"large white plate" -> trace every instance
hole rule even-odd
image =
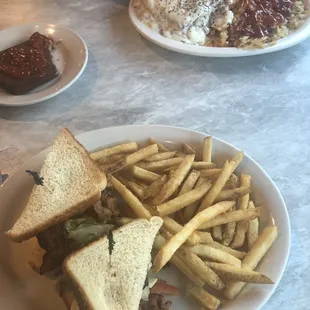
[[[27,40],[34,32],[38,32],[44,35],[51,36],[56,42],[60,42],[57,46],[54,56],[54,62],[60,73],[60,75],[55,79],[35,89],[27,94],[17,96],[6,93],[0,89],[0,105],[11,106],[25,106],[44,101],[53,97],[61,93],[67,89],[79,78],[86,66],[88,58],[88,52],[86,44],[79,35],[67,27],[38,22],[10,27],[0,31],[0,51],[1,51]]]
[[[247,154],[236,173],[245,172],[252,176],[254,197],[255,203],[263,210],[260,218],[261,228],[274,223],[279,227],[279,236],[271,249],[263,259],[258,268],[260,272],[269,276],[276,283],[273,285],[248,285],[235,300],[224,305],[223,309],[238,310],[236,309],[251,310],[260,309],[273,293],[281,278],[289,255],[290,239],[290,227],[288,215],[284,201],[279,191],[273,182],[263,169],[252,159]],[[49,280],[33,273],[26,265],[27,258],[31,250],[28,243],[17,244],[12,242],[0,233],[0,309],[12,310],[53,309],[65,309],[61,301],[56,295],[53,283]],[[179,142],[185,142],[196,148],[200,147],[205,134],[176,127],[162,126],[124,126],[97,130],[77,136],[79,140],[89,150],[122,142],[135,140],[144,143],[150,136],[172,148],[176,148]],[[23,207],[32,187],[33,181],[25,172],[26,168],[38,172],[48,151],[46,150],[37,155],[14,174],[0,187],[0,228],[2,233],[10,228]],[[223,164],[224,160],[233,156],[239,150],[233,146],[219,139],[214,138],[213,156],[217,164]],[[163,271],[162,276],[179,287],[185,282],[180,274],[169,268]],[[183,310],[198,309],[197,304],[191,304],[180,297],[173,299],[173,305],[172,310]]]
[[[193,45],[188,44],[176,41],[165,37],[156,32],[140,21],[136,14],[131,0],[129,7],[129,15],[132,23],[138,32],[147,39],[156,44],[166,49],[177,52],[196,56],[211,57],[239,57],[250,56],[269,53],[279,51],[293,46],[307,39],[310,35],[310,18],[308,18],[302,26],[297,30],[286,37],[277,41],[275,45],[267,47],[263,49],[253,49],[249,50],[234,48],[227,48],[209,47]]]

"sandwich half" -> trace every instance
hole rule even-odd
[[[162,219],[158,217],[152,217],[149,221],[144,219],[137,219],[90,244],[78,251],[70,255],[65,261],[63,266],[64,272],[71,280],[75,290],[80,309],[99,310],[138,310],[142,296],[143,290],[147,285],[146,281],[148,271],[151,267],[151,252],[156,235],[163,223]]]
[[[95,203],[101,198],[101,192],[105,189],[107,182],[106,176],[97,163],[92,160],[87,151],[74,137],[68,129],[63,128],[51,147],[40,172],[26,171],[34,177],[34,186],[27,203],[21,215],[13,226],[7,233],[10,238],[17,242],[21,242],[35,236],[51,227],[52,227],[71,218],[75,215],[80,214]]]

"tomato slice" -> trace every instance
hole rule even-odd
[[[156,294],[162,294],[174,296],[179,296],[180,294],[179,289],[174,286],[168,284],[167,281],[162,280],[158,280],[155,285],[151,288],[151,293]]]

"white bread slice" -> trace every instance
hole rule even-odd
[[[115,243],[111,258],[111,264],[110,266],[109,245],[107,237],[103,237],[68,257],[64,263],[64,273],[71,278],[74,287],[78,293],[78,300],[83,303],[80,308],[94,310],[138,310],[146,277],[151,263],[151,251],[155,237],[163,222],[161,218],[157,217],[152,217],[149,221],[145,219],[141,219],[135,220],[114,231],[113,236]]]
[[[62,129],[60,133],[56,138],[46,158],[43,166],[40,172],[40,177],[43,177],[43,186],[39,185],[34,185],[26,206],[21,215],[16,222],[11,230],[7,231],[8,236],[15,241],[20,242],[26,240],[51,227],[70,218],[74,215],[82,212],[100,199],[101,191],[105,189],[107,181],[104,173],[100,168],[98,164],[92,160],[86,150],[74,137],[68,129]]]

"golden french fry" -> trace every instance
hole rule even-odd
[[[188,192],[193,189],[200,175],[200,172],[195,170],[192,170],[189,174],[185,181],[184,182],[179,192],[179,196]]]
[[[171,263],[177,267],[185,276],[195,284],[200,287],[204,286],[205,282],[200,276],[196,274],[189,268],[184,260],[183,261],[181,257],[176,254],[171,258]],[[157,235],[155,239],[154,244],[155,249],[159,250],[163,247],[166,242],[165,238],[159,234],[160,235]]]
[[[199,187],[179,196],[171,200],[156,207],[158,212],[159,212],[160,216],[165,216],[176,212],[177,211],[182,209],[188,205],[202,198],[207,192],[211,187],[211,183],[206,182]]]
[[[133,166],[129,168],[133,176],[144,181],[149,183],[153,182],[159,178],[160,176],[159,174],[143,169],[137,166]]]
[[[246,255],[247,253],[242,251],[236,250],[229,247],[227,247],[217,242],[213,241],[213,242],[207,244],[210,246],[216,249],[218,249],[228,253],[234,256],[239,259],[243,259]],[[198,231],[197,232],[198,234]],[[199,235],[200,237],[200,234]]]
[[[177,152],[175,156],[175,157],[179,157],[183,158],[187,155],[185,153],[181,152]]]
[[[163,227],[165,228],[171,233],[174,235],[180,232],[183,228],[183,226],[181,225],[173,219],[167,216],[162,219],[164,220]],[[200,243],[200,236],[195,232],[193,232],[186,242],[189,246],[193,246],[199,243]]]
[[[226,224],[223,224],[223,235],[222,244],[227,247],[231,245],[231,243],[233,240],[235,234],[236,226],[236,222],[230,222]],[[236,209],[236,207],[234,206],[231,211],[235,211]]]
[[[237,222],[243,220],[248,221],[246,220],[251,220],[260,216],[260,208],[256,208],[254,209],[239,210],[228,212],[225,214],[220,215],[208,222],[203,224],[198,230],[202,230],[219,225],[225,224],[231,222]]]
[[[256,218],[250,221],[249,222],[247,234],[247,237],[248,247],[251,248],[258,238],[259,221],[258,218]],[[248,207],[248,209],[255,209],[255,205],[254,205],[253,201],[250,201]]]
[[[159,151],[160,152],[169,152],[170,150],[162,144],[157,142],[157,141],[152,138],[150,138],[150,144],[157,144]]]
[[[116,154],[114,155],[113,155],[105,157],[100,158],[98,162],[100,166],[101,165],[110,165],[122,159],[127,155],[125,154]]]
[[[216,273],[209,267],[195,254],[188,247],[182,246],[177,252],[177,256],[179,256],[193,272],[197,274],[201,278],[203,279],[206,284],[213,288],[217,290],[223,290],[225,287],[225,285]]]
[[[180,165],[182,163],[183,159],[184,158],[172,158],[168,159],[155,162],[142,162],[137,164],[137,166],[144,169],[153,171],[164,170],[164,169]]]
[[[217,226],[212,227],[212,234],[213,238],[219,241],[221,241],[223,237],[222,231],[222,227],[221,225],[217,225]]]
[[[194,215],[195,214],[198,207],[200,203],[200,201],[196,201],[188,206],[184,209],[184,222],[187,223]],[[200,177],[195,185],[195,189],[197,188],[207,181],[207,179]]]
[[[134,152],[138,150],[138,144],[135,142],[132,142],[128,143],[117,145],[113,147],[104,149],[94,152],[90,153],[90,157],[94,160],[99,160],[100,158],[109,156],[122,153],[127,153]]]
[[[193,154],[196,155],[196,153],[194,149],[192,147],[185,143],[183,143],[182,146],[182,151],[187,155]]]
[[[213,237],[212,239],[211,233],[208,232],[196,231],[196,235],[197,233],[201,239],[201,241],[200,242],[204,244],[208,244],[213,242]]]
[[[266,227],[262,233],[253,245],[249,252],[245,257],[242,262],[242,267],[247,269],[254,270],[260,261],[268,251],[277,237],[277,226],[270,226]],[[225,297],[231,300],[237,296],[244,286],[246,282],[232,281],[227,286],[224,292]]]
[[[240,260],[234,256],[226,252],[219,249],[217,249],[205,244],[199,244],[191,248],[192,252],[199,256],[199,257],[209,259],[218,262],[229,264],[234,266],[241,267],[241,260]]]
[[[141,200],[144,198],[145,190],[142,186],[131,181],[128,181],[127,185],[130,190]]]
[[[199,170],[206,169],[211,169],[215,167],[215,164],[211,162],[197,161],[193,163],[192,168],[195,169]]]
[[[117,178],[117,179],[127,187],[129,182],[129,180],[122,176],[118,175]]]
[[[111,174],[124,168],[130,165],[132,165],[153,154],[158,153],[158,149],[157,145],[150,145],[135,152],[129,155],[128,155],[123,159],[113,164],[108,168],[107,168],[106,172]]]
[[[223,189],[232,189],[237,187],[239,183],[239,177],[234,174],[233,173],[226,183]]]
[[[207,136],[209,137],[204,138],[203,143],[203,161],[207,162],[211,162],[212,160],[212,138],[211,136]]]
[[[158,153],[144,159],[144,161],[148,162],[152,162],[159,161],[172,158],[175,156],[176,152],[177,151],[170,151],[172,152],[168,152]]]
[[[159,192],[163,186],[166,182],[168,178],[169,177],[165,174],[163,175],[154,181],[153,182],[147,189],[145,193],[144,199],[149,199],[147,198],[155,197]]]
[[[161,270],[162,268],[169,260],[175,252],[181,245],[185,243],[185,242],[191,234],[201,226],[201,224],[206,222],[210,220],[220,214],[230,209],[235,203],[233,202],[220,202],[199,213],[184,226],[182,230],[173,236],[159,252],[155,258],[154,263],[154,270],[157,271]]]
[[[207,309],[212,310],[217,310],[220,305],[220,300],[215,297],[199,286],[189,285],[187,287],[187,294],[193,297],[202,305]]]
[[[250,193],[251,191],[251,187],[242,186],[242,187],[230,189],[223,189],[218,195],[215,200],[215,202],[231,200],[235,200],[239,197],[243,196]]]
[[[210,169],[206,169],[200,170],[201,176],[204,177],[212,179],[217,178],[218,178],[220,174],[221,174],[223,169],[217,168],[214,168]]]
[[[180,165],[175,171],[172,176],[163,187],[156,197],[153,200],[153,205],[158,205],[166,201],[177,189],[181,184],[185,178],[190,169],[195,157],[195,155],[187,155],[182,161]]]
[[[243,152],[239,152],[234,156],[230,162],[226,161],[220,174],[218,177],[210,190],[203,200],[198,210],[198,212],[203,210],[208,207],[212,205],[219,193],[221,192],[227,181],[231,175],[240,163],[243,157],[244,157],[244,153]]]
[[[248,220],[242,220],[237,223],[235,236],[231,245],[232,248],[239,248],[243,246],[248,225]],[[246,210],[248,206],[249,200],[249,194],[240,197],[238,200],[237,208],[240,210]],[[241,174],[240,179],[240,186],[243,186],[250,187],[251,176],[245,174]]]
[[[249,283],[269,284],[273,284],[273,281],[268,277],[264,275],[254,271],[244,268],[237,267],[227,264],[222,263],[206,262],[206,264],[223,278],[229,280],[239,281]]]
[[[143,218],[150,219],[152,215],[151,214],[143,205],[139,200],[131,191],[127,189],[125,185],[124,185],[113,176],[109,176],[114,188],[127,203],[129,206],[133,211],[139,218]]]

